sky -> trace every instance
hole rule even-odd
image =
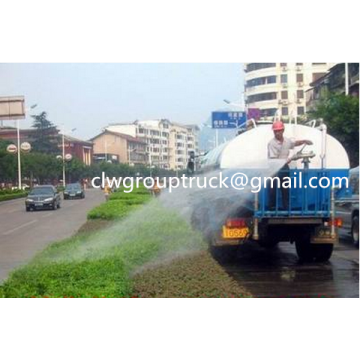
[[[76,128],[72,135],[82,139],[88,139],[96,135],[109,123],[126,123],[141,120],[164,118],[183,124],[200,124],[207,121],[212,111],[225,106],[223,99],[238,101],[243,90],[243,77],[242,64],[238,63],[188,63],[170,64],[164,63],[102,64],[12,64],[0,64],[0,96],[25,95],[26,108],[37,103],[37,108],[28,111],[27,119],[21,121],[21,128],[29,128],[32,122],[30,115],[46,111],[51,122],[60,127],[64,124],[65,130],[70,134],[71,129]],[[13,121],[4,121],[4,125],[13,126]]]

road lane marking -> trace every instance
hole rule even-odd
[[[8,235],[24,227],[32,224],[36,222],[37,222],[37,220],[33,220],[29,222],[21,225],[13,229],[3,233],[3,235]]]

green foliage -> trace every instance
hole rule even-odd
[[[330,134],[340,141],[347,151],[350,159],[351,166],[353,167],[359,165],[359,98],[352,96],[347,96],[343,94],[328,93],[319,101],[314,110],[309,113],[312,116],[316,118],[323,118],[326,125],[327,125],[329,134]]]
[[[26,197],[28,193],[28,192],[23,190],[17,189],[13,190],[7,189],[3,190],[0,190],[0,202],[8,200],[11,200],[19,198]]]
[[[34,120],[32,127],[36,130],[32,136],[32,142],[31,140],[33,150],[37,152],[50,153],[55,154],[59,152],[58,143],[59,145],[59,138],[56,127],[52,122],[48,120],[46,112],[42,112],[37,115],[31,115]]]
[[[0,150],[0,181],[3,182],[10,182],[15,179],[16,179],[17,175],[17,156],[14,156],[14,154],[10,154],[8,153],[4,150]]]
[[[111,220],[124,218],[132,210],[136,209],[136,205],[132,206],[132,203],[128,202],[118,201],[109,201],[102,204],[98,206],[91,210],[88,214],[88,219],[102,219]]]

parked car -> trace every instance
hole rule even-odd
[[[343,219],[343,228],[352,239],[353,243],[357,246],[359,246],[359,166],[350,170],[349,181],[349,188],[344,196],[340,198],[336,201],[336,214]]]
[[[57,191],[55,187],[51,185],[41,185],[32,189],[28,195],[25,201],[26,211],[41,209],[51,209],[55,210],[61,207],[61,200],[60,195]]]
[[[78,198],[82,199],[85,198],[85,192],[80,183],[67,184],[64,190],[64,200],[70,199],[74,199]]]

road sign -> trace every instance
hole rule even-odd
[[[0,120],[15,120],[24,119],[25,117],[25,100],[23,96],[16,96],[12,97],[0,97]]]
[[[15,144],[12,144],[8,145],[6,150],[7,150],[8,153],[13,153],[11,154],[17,153],[17,146]]]
[[[31,144],[27,142],[23,142],[20,147],[22,151],[26,153],[31,151]]]
[[[67,161],[71,161],[73,157],[71,153],[70,155],[69,153],[65,155],[65,160]]]
[[[246,120],[246,113],[242,111],[215,111],[217,112],[212,112],[212,128],[217,129],[226,129],[237,128],[245,124]]]

